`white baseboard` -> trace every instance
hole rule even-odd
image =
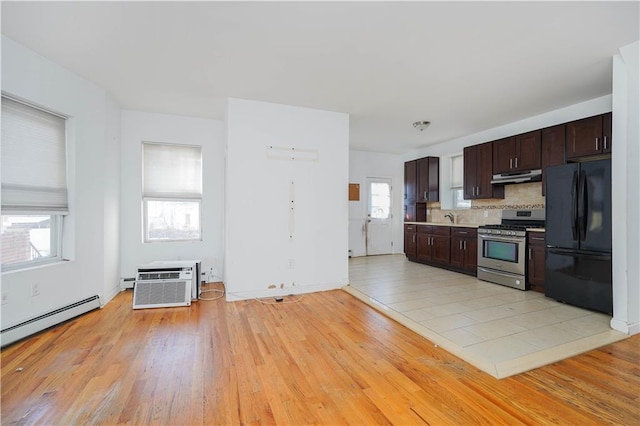
[[[340,289],[347,283],[323,283],[325,284],[303,285],[292,287],[279,288],[279,287],[272,289],[234,292],[233,290],[229,291],[229,287],[227,285],[226,299],[228,302],[244,300],[249,300],[259,298],[266,298],[280,296],[295,295],[309,293]]]
[[[640,333],[640,323],[634,323],[630,324],[623,321],[612,318],[610,324],[613,329],[621,332],[627,334],[632,335]]]

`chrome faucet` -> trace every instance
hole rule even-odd
[[[451,223],[453,224],[455,220],[454,219],[454,215],[452,213],[448,213],[443,216],[449,218]]]

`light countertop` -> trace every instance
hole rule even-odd
[[[461,223],[463,224],[457,223],[435,222],[404,222],[404,224],[413,225],[424,225],[439,226],[460,227],[477,228],[483,224]],[[545,232],[545,228],[527,228],[526,230],[530,232],[536,232],[543,233]]]
[[[478,224],[465,223],[461,224],[457,223],[435,222],[404,222],[404,224],[415,225],[424,225],[441,226],[460,227],[477,228],[482,225]]]

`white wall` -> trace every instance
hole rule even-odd
[[[104,279],[105,287],[104,294],[115,294],[120,288],[119,284],[120,280],[119,272],[120,268],[120,178],[121,172],[120,168],[121,120],[121,110],[115,101],[107,95],[106,110],[105,146],[104,161],[108,166],[104,168],[105,174],[103,178],[104,192],[104,221],[103,228],[104,250]]]
[[[228,300],[301,293],[338,288],[348,283],[348,148],[349,120],[346,114],[252,101],[229,99],[227,105],[227,143],[225,237],[225,280]],[[318,161],[305,161],[267,158],[268,146],[285,147],[317,151]],[[290,196],[293,192],[294,210],[291,214]]]
[[[2,274],[2,292],[7,298],[7,303],[2,306],[2,329],[74,302],[98,294],[104,304],[118,292],[117,267],[119,160],[117,141],[118,129],[117,106],[105,91],[2,35],[2,90],[9,94],[70,117],[67,123],[68,177],[70,213],[65,220],[63,256],[71,260],[26,270]],[[29,296],[32,283],[39,283],[41,295],[33,297]]]
[[[613,120],[612,179],[614,184],[612,188],[613,238],[613,265],[614,317],[611,324],[617,330],[632,334],[640,333],[640,223],[638,216],[640,210],[640,88],[639,79],[640,73],[639,60],[640,42],[636,42],[620,49],[620,54],[613,58]]]
[[[354,257],[366,255],[366,244],[364,228],[367,217],[367,193],[366,184],[367,178],[390,178],[392,182],[392,231],[393,253],[403,253],[403,207],[404,185],[404,164],[400,156],[396,154],[389,154],[350,150],[349,155],[349,183],[360,183],[360,201],[349,201],[349,249]]]
[[[121,268],[120,277],[125,278],[134,278],[139,265],[160,260],[185,260],[198,259],[202,261],[202,271],[208,274],[202,279],[209,280],[209,273],[213,267],[215,279],[220,279],[223,274],[223,225],[224,203],[224,122],[216,120],[132,111],[122,111],[122,131],[121,162],[122,166],[121,205]],[[161,242],[143,243],[142,222],[142,141],[197,145],[202,146],[203,164],[203,192],[201,210],[202,240],[193,242]]]

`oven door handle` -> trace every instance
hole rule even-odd
[[[510,278],[516,278],[523,279],[522,275],[506,272],[499,271],[482,267],[478,267],[478,270],[480,270],[484,272],[502,276]]]
[[[493,240],[505,242],[521,243],[525,241],[525,237],[519,237],[515,238],[511,237],[506,237],[493,235],[479,234],[478,237],[485,240]]]

